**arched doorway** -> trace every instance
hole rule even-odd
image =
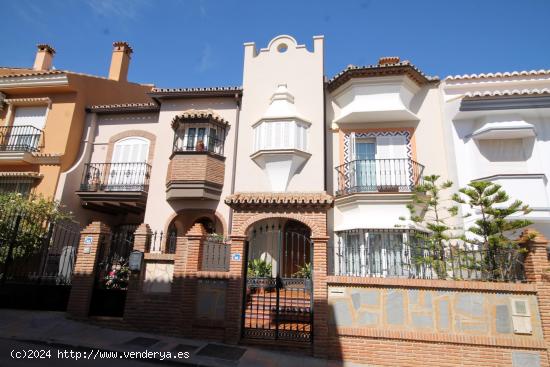
[[[245,301],[243,311],[243,337],[251,339],[263,339],[311,342],[312,328],[312,252],[311,231],[307,226],[300,222],[283,218],[262,220],[249,228],[246,255],[246,272]]]

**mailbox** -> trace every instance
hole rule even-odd
[[[139,272],[141,269],[141,267],[143,259],[143,252],[136,250],[135,250],[130,253],[128,265],[129,266],[129,270],[135,272]]]

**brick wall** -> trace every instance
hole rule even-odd
[[[110,237],[110,228],[102,222],[93,222],[81,231],[80,242],[73,274],[72,285],[67,310],[68,315],[75,318],[86,318],[88,317],[95,278],[95,270],[101,248],[101,246],[108,246],[108,241]]]
[[[204,181],[218,185],[223,186],[225,166],[224,159],[220,157],[213,157],[212,155],[205,153],[193,153],[189,154],[174,154],[171,158],[167,172],[166,182]]]

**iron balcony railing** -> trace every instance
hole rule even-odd
[[[337,196],[363,192],[410,192],[418,185],[422,183],[424,166],[411,159],[368,159],[364,160],[355,160],[336,167],[338,184],[336,194]]]
[[[21,125],[23,126],[0,126],[0,151],[18,151],[37,152],[42,146],[42,137],[43,131],[33,126]]]
[[[151,167],[148,163],[140,163],[132,162],[130,163],[91,163],[85,164],[82,181],[80,187],[80,191],[141,191],[148,192]]]

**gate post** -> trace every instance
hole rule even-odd
[[[187,249],[185,261],[185,268],[183,272],[183,284],[181,304],[181,309],[182,321],[181,326],[183,335],[188,337],[192,336],[192,327],[195,317],[195,310],[197,291],[197,273],[199,270],[200,254],[201,246],[205,239],[207,234],[202,224],[196,222],[187,233]]]
[[[136,324],[139,322],[140,316],[141,297],[145,275],[145,261],[142,265],[141,271],[138,273],[131,272],[130,274],[126,298],[124,313],[124,319],[131,324]],[[133,249],[143,253],[147,252],[147,246],[151,243],[152,231],[148,224],[143,223],[134,231],[134,238]]]
[[[100,246],[105,246],[111,231],[108,225],[101,222],[97,221],[91,223],[81,231],[78,253],[74,269],[72,280],[72,285],[67,310],[68,315],[75,318],[87,318],[89,313],[90,304],[95,280],[96,265],[98,260],[98,255],[101,250]]]
[[[230,277],[228,281],[226,297],[225,337],[225,342],[235,344],[239,342],[241,334],[241,327],[243,314],[244,271],[246,262],[245,245],[246,236],[231,236],[230,264],[229,269]],[[241,256],[232,256],[237,254]]]
[[[328,320],[327,265],[327,244],[330,237],[312,237],[313,245],[313,316],[313,353],[315,357],[328,358]]]

